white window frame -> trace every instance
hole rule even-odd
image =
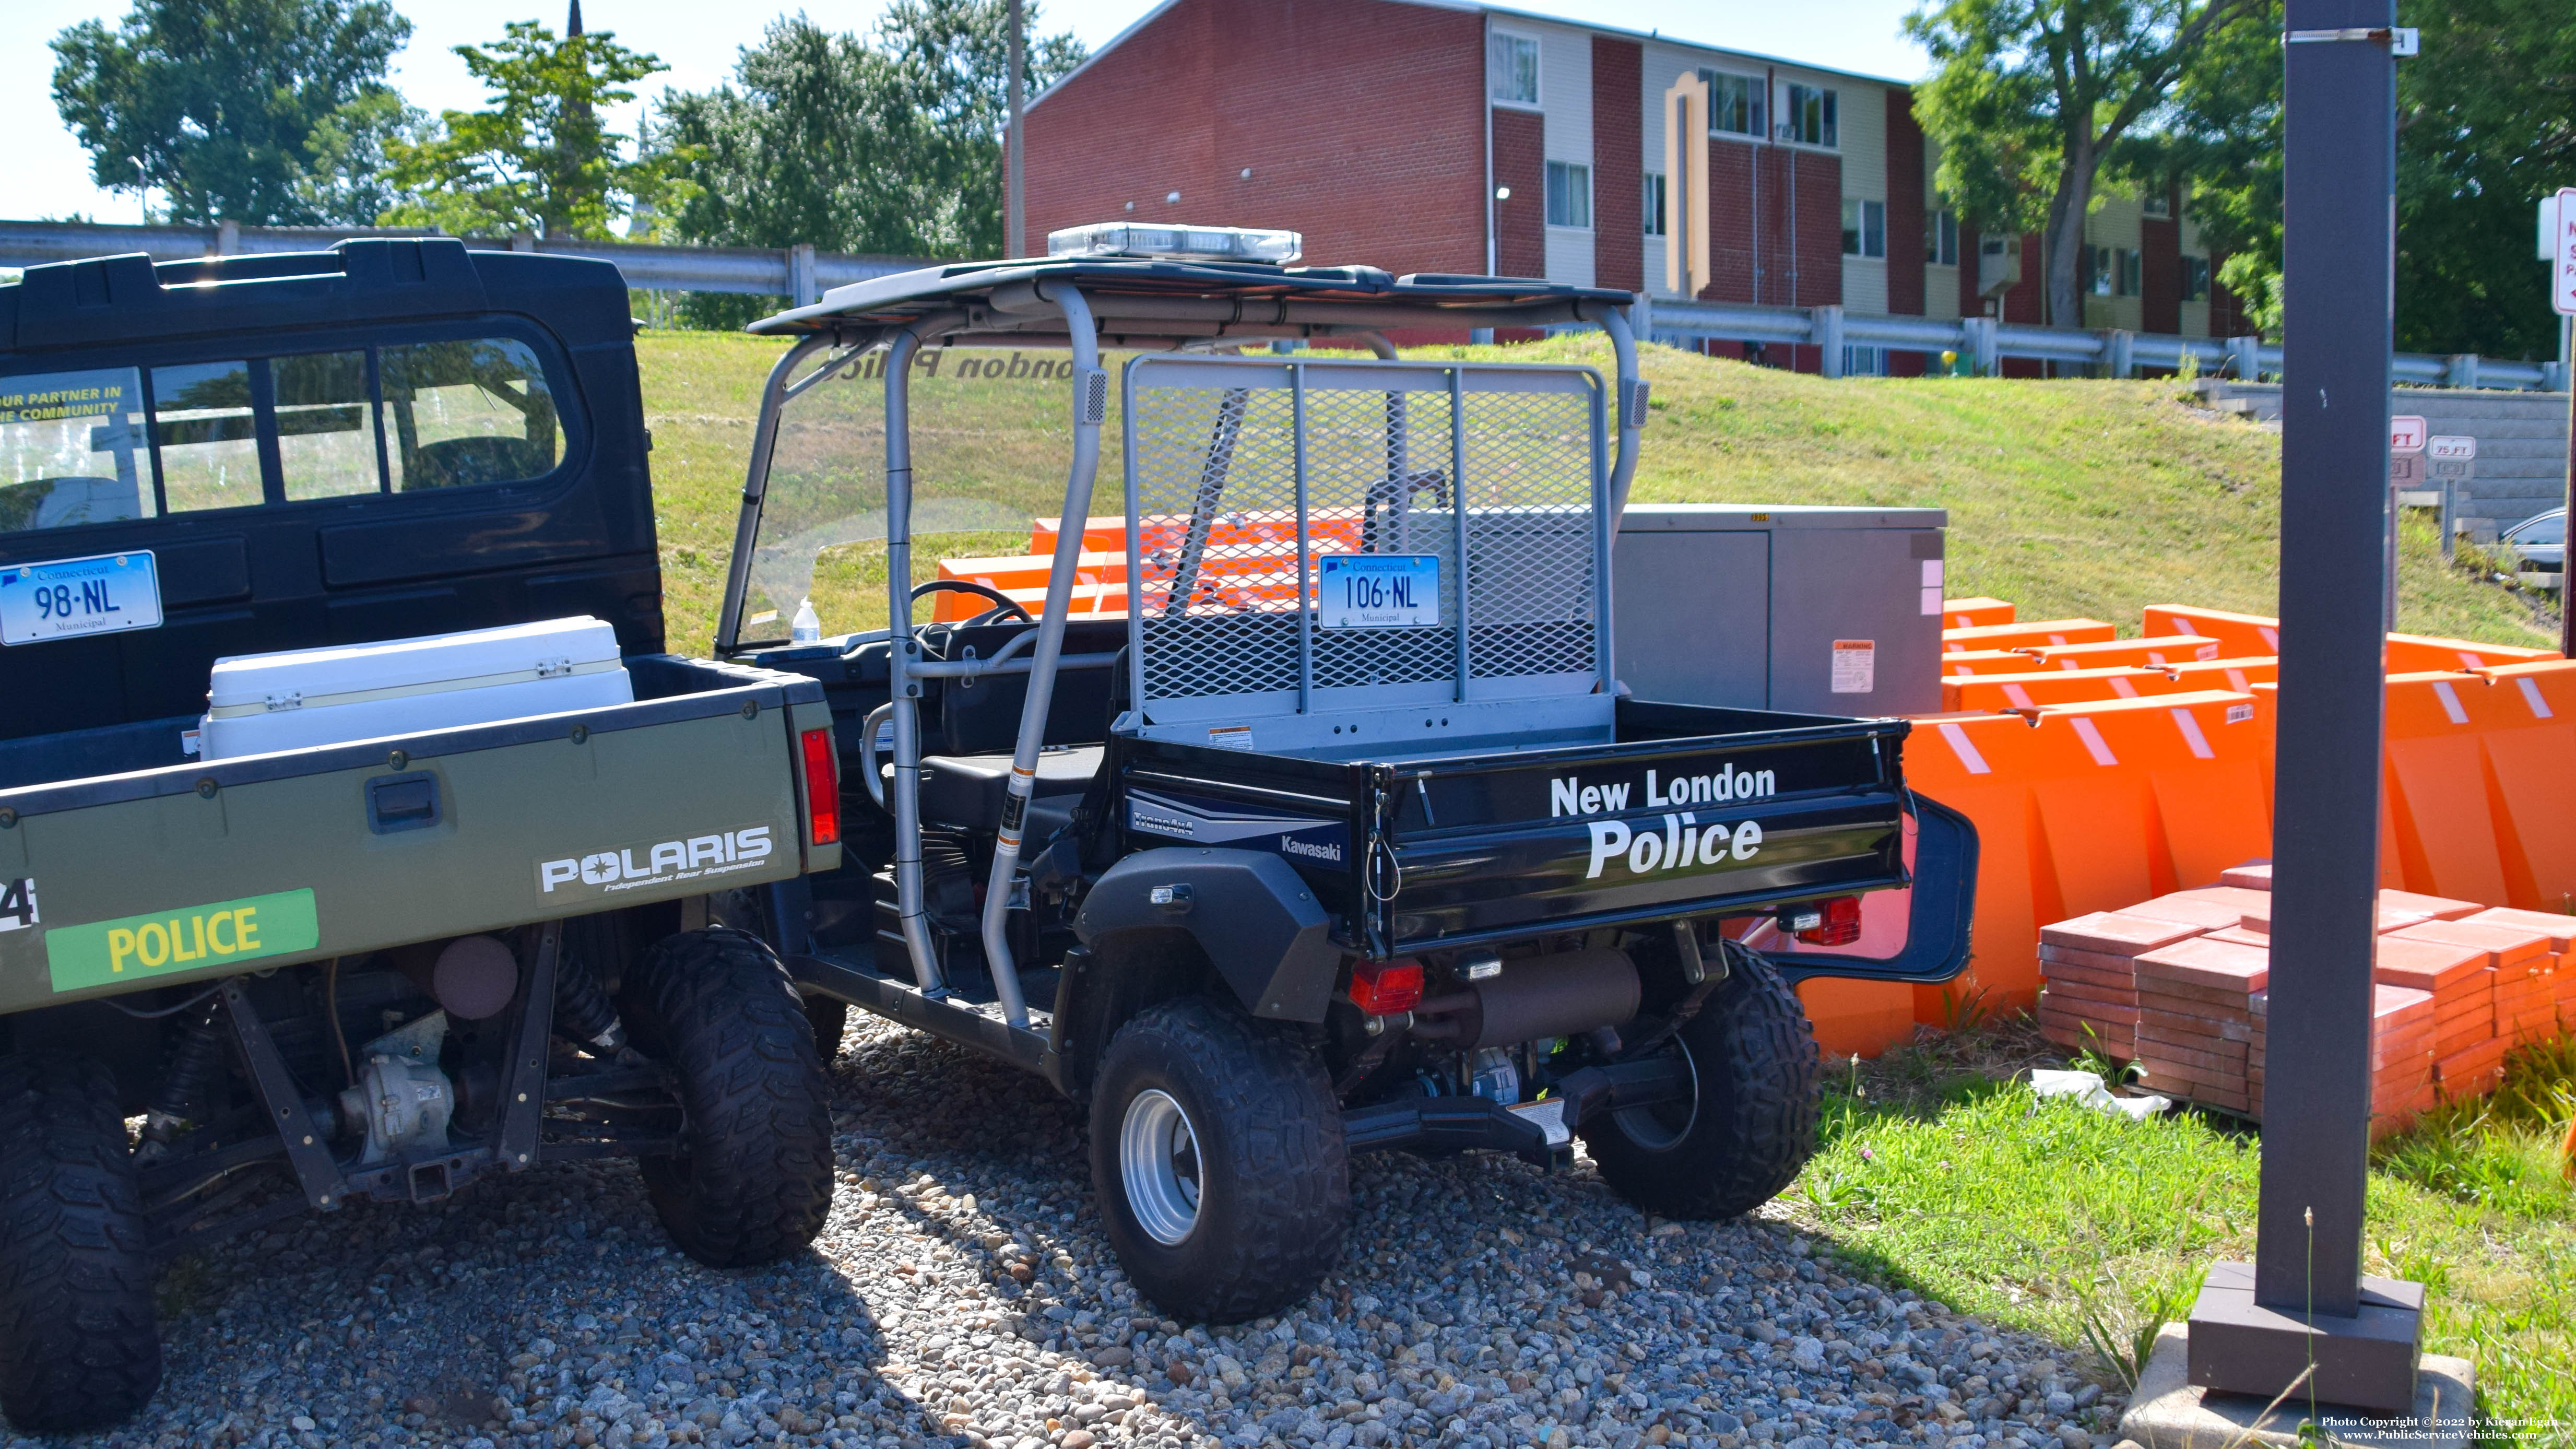
[[[1844,257],[1884,261],[1887,257],[1885,202],[1847,196],[1844,200]],[[1876,250],[1871,249],[1874,214]]]
[[[2113,253],[2115,266],[2114,295],[2126,297],[2142,296],[2143,289],[2143,254],[2141,248],[2116,248]]]
[[[1590,232],[1593,228],[1593,190],[1590,164],[1584,162],[1547,160],[1543,169],[1543,200],[1546,225],[1554,229]],[[1579,201],[1582,221],[1557,221],[1559,193],[1558,179],[1561,175],[1567,183],[1562,195],[1568,203]],[[1574,181],[1580,177],[1580,195],[1575,192]]]
[[[2186,254],[2181,259],[2180,293],[2182,301],[2188,303],[2206,303],[2212,299],[2216,284],[2214,268],[2208,255]],[[2195,267],[2199,274],[2199,288],[2195,294],[2193,285]]]
[[[1959,266],[1958,227],[1956,213],[1947,207],[1927,208],[1926,225],[1927,253],[1926,265]]]
[[[2169,196],[2161,191],[2151,192],[2142,198],[2141,205],[2142,215],[2147,218],[2156,219],[2170,219],[2172,215],[2172,208]]]
[[[1711,67],[1700,67],[1697,71],[1699,78],[1709,86],[1708,131],[1712,137],[1728,137],[1749,141],[1765,140],[1770,103],[1768,82],[1762,77],[1726,71]],[[1742,87],[1747,107],[1751,112],[1748,128],[1739,130],[1717,124],[1720,112],[1719,89],[1722,82],[1730,82]]]
[[[1641,187],[1644,213],[1643,220],[1643,236],[1660,238],[1668,235],[1668,223],[1666,218],[1668,177],[1663,171],[1643,171]]]
[[[1839,151],[1838,88],[1786,81],[1784,103],[1780,108],[1783,119],[1779,124],[1780,138],[1784,143],[1829,151]],[[1798,132],[1803,107],[1798,100],[1801,93],[1820,97],[1819,131],[1821,139],[1810,140]]]
[[[1542,110],[1544,102],[1543,57],[1540,38],[1535,35],[1499,28],[1488,30],[1487,76],[1489,105],[1521,110]],[[1523,46],[1529,47],[1529,99],[1499,95],[1498,48]]]

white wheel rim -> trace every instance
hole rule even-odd
[[[1174,1247],[1186,1240],[1197,1224],[1201,1199],[1200,1151],[1193,1126],[1178,1101],[1161,1089],[1147,1089],[1132,1099],[1125,1110],[1119,1145],[1122,1180],[1129,1206],[1140,1227],[1158,1243]]]
[[[1686,1069],[1689,1089],[1677,1127],[1660,1114],[1674,1104],[1632,1107],[1614,1111],[1612,1120],[1625,1136],[1642,1148],[1659,1152],[1672,1150],[1688,1137],[1696,1122],[1700,1093],[1695,1061],[1686,1043],[1676,1036],[1672,1043]]]

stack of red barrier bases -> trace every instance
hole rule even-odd
[[[2150,1089],[2241,1114],[2259,1115],[2259,1101],[2248,1075],[2257,1041],[2256,998],[2268,984],[2268,953],[2260,948],[2196,936],[2137,955],[2134,961],[2138,990],[2137,1056]]]
[[[2576,1032],[2576,916],[2510,908],[2493,908],[2467,918],[2468,923],[2492,925],[2533,932],[2547,939],[2552,958],[2545,974],[2550,986],[2554,1018],[2549,1032]]]
[[[2043,1037],[2072,1051],[2095,1049],[2126,1059],[2137,1055],[2140,1002],[2134,961],[2142,954],[2198,935],[2197,926],[2102,911],[2042,928],[2039,956],[2043,987],[2038,1014]]]
[[[2374,1136],[2411,1126],[2416,1117],[2436,1104],[2433,1073],[2436,1018],[2432,992],[2378,982],[2374,984],[2372,1051],[2372,1124]]]
[[[2193,925],[2205,932],[2237,926],[2247,913],[2268,908],[2269,896],[2263,892],[2225,884],[2172,892],[2123,909],[2124,914]]]
[[[2398,938],[2473,949],[2482,954],[2483,982],[2446,1011],[2437,1003],[2436,1085],[2445,1099],[2459,1100],[2491,1092],[2501,1081],[2503,1058],[2516,1042],[2507,1020],[2519,1021],[2530,1001],[2535,978],[2531,963],[2549,954],[2549,938],[2517,927],[2446,920],[2428,922],[2393,933]],[[2478,1011],[2484,1007],[2484,1030],[2479,1030]]]

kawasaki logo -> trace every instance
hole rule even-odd
[[[759,865],[774,852],[770,826],[761,825],[701,836],[541,862],[538,866],[542,894],[579,883],[608,893],[639,888],[660,882],[675,882],[730,873]]]
[[[1778,790],[1773,770],[1740,770],[1729,762],[1719,773],[1661,778],[1655,769],[1645,771],[1642,806],[1652,808],[1772,797]],[[1635,781],[1586,785],[1576,775],[1549,780],[1550,817],[1622,813],[1628,810]]]
[[[1663,815],[1663,831],[1646,830],[1633,832],[1628,824],[1618,820],[1589,821],[1590,859],[1585,879],[1599,878],[1607,865],[1617,861],[1632,875],[1694,866],[1714,866],[1724,862],[1750,860],[1760,849],[1763,833],[1758,822],[1746,821],[1732,827],[1719,823],[1700,828],[1691,812]]]
[[[1309,842],[1284,834],[1279,837],[1278,849],[1283,853],[1338,864],[1344,860],[1344,853],[1339,841]]]

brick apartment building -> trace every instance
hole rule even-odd
[[[1053,229],[1111,219],[1300,229],[1309,263],[1368,263],[1401,272],[1488,272],[1639,290],[1654,296],[2026,322],[2042,320],[2038,237],[1993,238],[1982,269],[1979,238],[1943,207],[1931,184],[1938,157],[1914,120],[1908,83],[1453,0],[1167,0],[1034,100],[1026,114],[1026,255]],[[2178,197],[2110,199],[2087,221],[2086,326],[2202,337],[2246,330]],[[1919,372],[1921,356],[1852,348],[1849,371]],[[1772,349],[1767,361],[1814,369],[1815,349]]]

